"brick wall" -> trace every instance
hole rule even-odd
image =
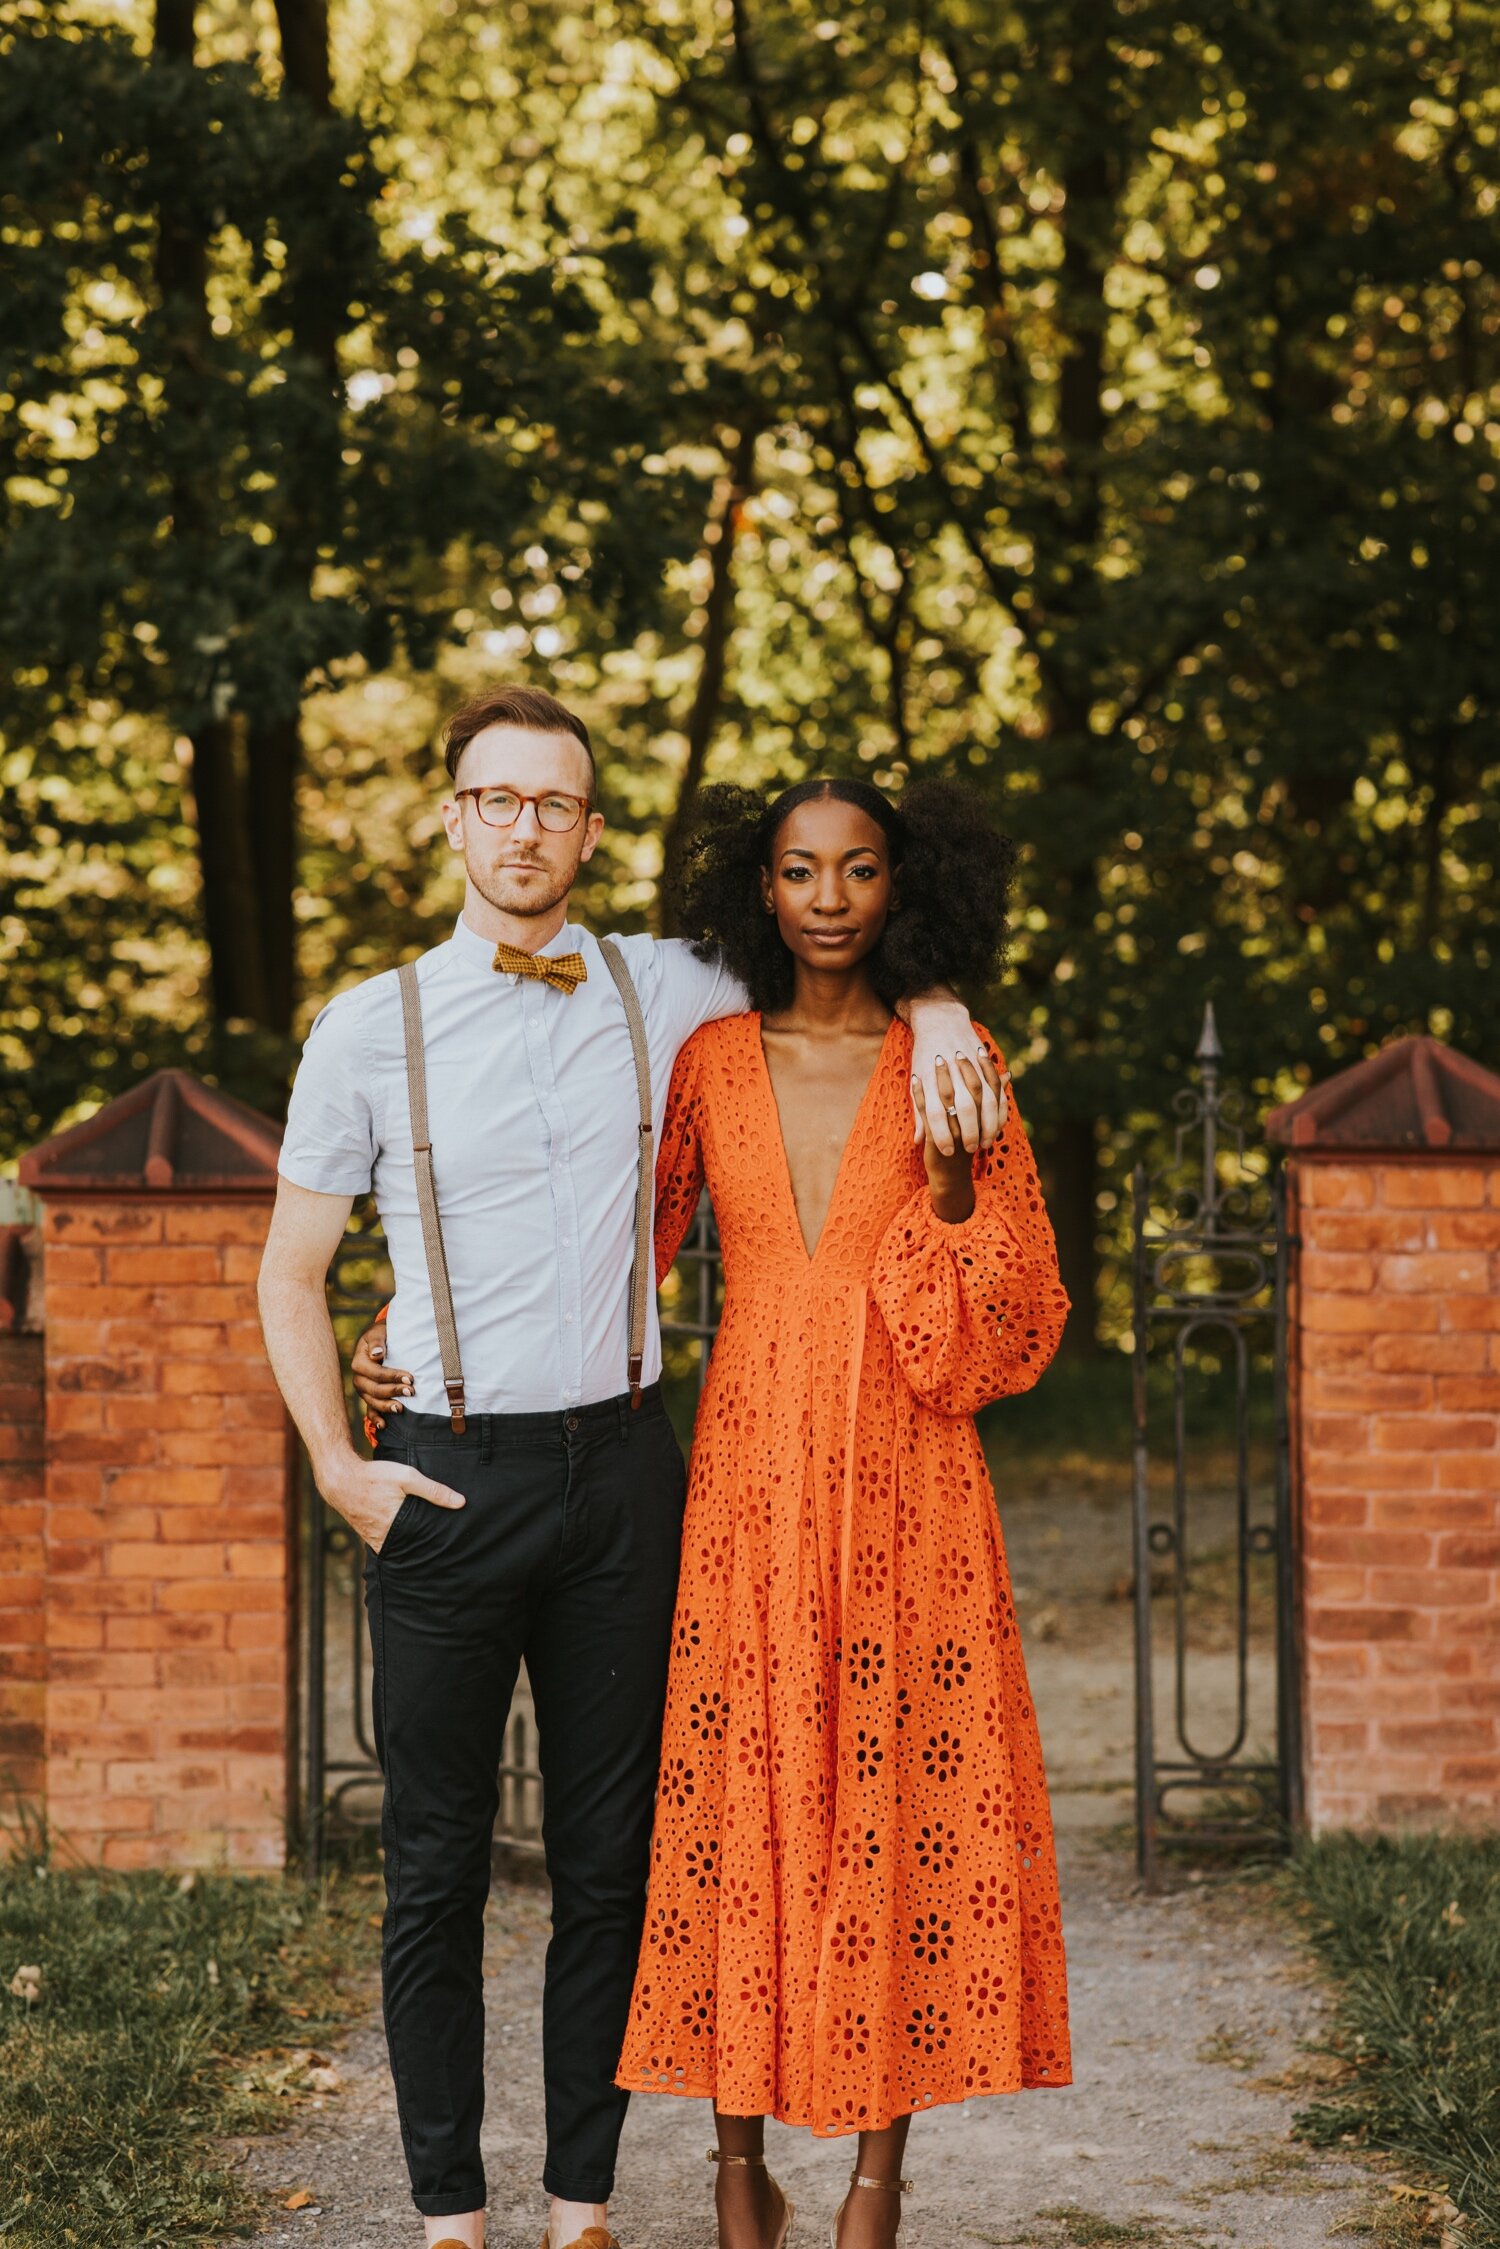
[[[43,1786],[45,1729],[44,1575],[43,1348],[41,1335],[0,1331],[0,1839],[12,1828],[21,1801],[38,1804]]]
[[[194,1200],[146,1194],[47,1200],[42,1227],[46,1294],[46,1809],[53,1830],[87,1860],[117,1867],[207,1864],[269,1868],[283,1863],[292,1714],[288,1547],[289,1455],[285,1419],[263,1352],[253,1287],[270,1211],[267,1200]]]
[[[1493,1824],[1500,1809],[1500,1212],[1500,1166],[1492,1161],[1292,1158],[1291,1177],[1301,1243],[1295,1376],[1298,1402],[1308,1811],[1312,1828]]]

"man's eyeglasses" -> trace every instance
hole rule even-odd
[[[471,787],[455,791],[456,800],[472,797],[477,815],[484,824],[501,830],[514,827],[525,804],[534,805],[540,828],[553,834],[571,831],[591,809],[590,799],[554,791],[539,795],[526,794],[504,787]]]

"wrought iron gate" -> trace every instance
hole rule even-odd
[[[382,1781],[374,1746],[369,1683],[369,1646],[362,1590],[363,1547],[345,1522],[322,1501],[304,1454],[301,1462],[305,1778],[303,1792],[303,1856],[310,1875],[321,1872],[330,1836],[369,1826],[378,1816]],[[690,1373],[693,1357],[700,1389],[718,1316],[721,1279],[711,1208],[705,1196],[676,1266],[677,1282],[661,1321],[663,1344],[680,1378]],[[354,1218],[329,1270],[329,1307],[345,1365],[357,1338],[392,1292],[392,1281],[383,1237],[371,1211]],[[530,1690],[523,1670],[513,1701],[499,1773],[500,1803],[495,1839],[515,1854],[540,1856],[542,1791]]]
[[[1287,1305],[1291,1252],[1282,1175],[1249,1167],[1236,1098],[1220,1091],[1221,1051],[1210,1004],[1196,1052],[1200,1083],[1178,1092],[1173,1156],[1158,1179],[1138,1163],[1133,1174],[1133,1536],[1135,1599],[1137,1819],[1139,1868],[1148,1885],[1158,1879],[1162,1850],[1176,1840],[1232,1846],[1284,1836],[1301,1818],[1300,1734],[1286,1374]],[[1193,1402],[1211,1392],[1215,1373],[1228,1393],[1229,1412],[1218,1411],[1217,1445],[1230,1462],[1226,1489],[1221,1465],[1203,1471],[1194,1441]],[[1161,1420],[1168,1424],[1163,1444],[1153,1442]]]
[[[1134,1440],[1133,1458],[1139,1862],[1148,1882],[1174,1837],[1227,1844],[1281,1834],[1300,1818],[1299,1722],[1285,1369],[1286,1306],[1291,1249],[1279,1176],[1246,1169],[1244,1134],[1219,1083],[1220,1050],[1210,1007],[1197,1052],[1201,1082],[1177,1095],[1174,1155],[1160,1178],[1133,1173]],[[318,1495],[303,1462],[305,1853],[310,1870],[320,1868],[330,1833],[368,1825],[377,1815],[381,1785],[369,1715],[368,1656],[358,1540]],[[678,1378],[703,1375],[718,1317],[721,1277],[711,1210],[705,1197],[681,1256],[662,1322],[663,1341]],[[353,1222],[329,1274],[330,1308],[344,1357],[392,1288],[383,1239],[370,1215]],[[523,1674],[507,1730],[496,1838],[521,1853],[540,1852],[541,1790],[530,1701]],[[1209,1354],[1230,1377],[1229,1490],[1205,1493],[1195,1468],[1190,1406]],[[1265,1739],[1256,1738],[1257,1602],[1268,1574],[1273,1646]],[[1200,1591],[1215,1572],[1219,1630],[1228,1648],[1203,1648]],[[1270,1455],[1262,1463],[1252,1429],[1256,1404],[1269,1407]],[[1199,1692],[1201,1665],[1219,1662],[1219,1710]],[[1228,1552],[1204,1552],[1204,1520],[1211,1547],[1215,1501]],[[1197,1817],[1180,1818],[1170,1801],[1196,1801]]]

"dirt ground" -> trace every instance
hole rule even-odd
[[[1000,1474],[1002,1513],[1054,1792],[1074,2016],[1076,2085],[934,2111],[914,2123],[907,2168],[916,2181],[902,2230],[912,2249],[953,2242],[1151,2249],[1192,2242],[1245,2249],[1307,2249],[1355,2231],[1387,2183],[1355,2162],[1305,2149],[1289,2136],[1293,2111],[1305,2097],[1324,2003],[1306,1964],[1254,1881],[1211,1875],[1148,1898],[1136,1886],[1130,1834],[1132,1727],[1128,1524],[1118,1488],[1045,1488]],[[244,2149],[251,2179],[266,2198],[269,2249],[377,2249],[421,2239],[409,2205],[381,2036],[373,2015],[357,2025],[335,2060],[341,2089],[302,2111],[293,2131]],[[543,2222],[539,2032],[545,1896],[506,1887],[492,1899],[489,1944],[489,2078],[486,2135],[491,2241],[502,2249],[532,2249]],[[613,2221],[630,2249],[709,2249],[713,2239],[707,2105],[670,2097],[636,2098],[626,2128]],[[851,2150],[771,2126],[767,2153],[799,2209],[793,2245],[821,2237],[842,2192]],[[1192,1706],[1206,1733],[1234,1723],[1236,1687],[1231,1614],[1203,1609]],[[1269,1714],[1269,1659],[1262,1645],[1251,1664],[1252,1740]],[[1158,1653],[1159,1692],[1171,1689],[1166,1647]]]

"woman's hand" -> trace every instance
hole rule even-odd
[[[945,1061],[938,1062],[935,1073],[949,1148],[945,1148],[936,1136],[927,1108],[925,1089],[917,1075],[912,1077],[912,1095],[922,1133],[922,1152],[934,1214],[947,1223],[960,1223],[971,1215],[975,1206],[972,1154],[965,1148],[954,1115],[955,1094],[952,1067]],[[956,1065],[977,1113],[987,1092],[999,1105],[999,1114],[1005,1116],[1002,1077],[988,1053],[981,1049],[976,1062],[962,1057]]]
[[[396,1414],[404,1410],[400,1401],[414,1392],[410,1373],[385,1366],[386,1328],[384,1320],[377,1320],[361,1334],[353,1352],[351,1370],[354,1387],[366,1411],[367,1422],[378,1430],[384,1427],[386,1413]]]

